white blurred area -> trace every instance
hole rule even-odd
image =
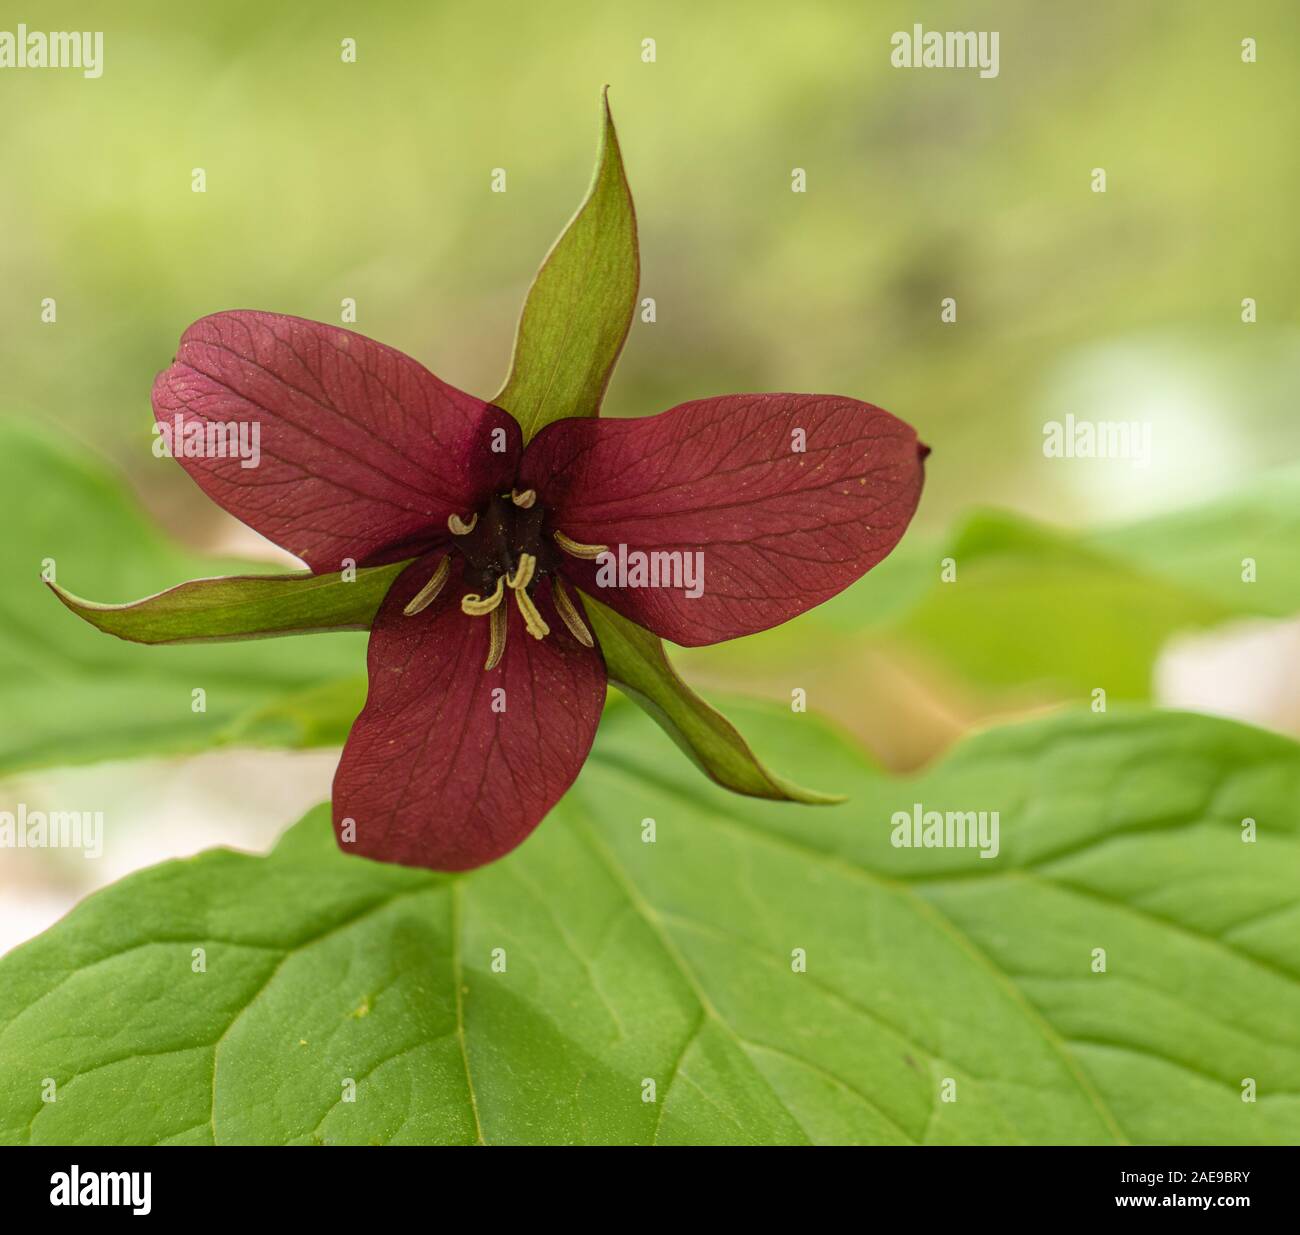
[[[0,810],[16,812],[20,802],[30,810],[103,811],[103,856],[88,859],[79,851],[0,848],[0,955],[50,926],[90,892],[141,868],[217,846],[257,852],[267,851],[279,835],[312,807],[328,799],[339,750],[303,752],[223,750],[183,759],[138,760],[35,772],[10,778],[0,784]]]
[[[1051,373],[1040,407],[1041,420],[1064,423],[1068,414],[1077,421],[1116,422],[1149,426],[1151,450],[1149,461],[1098,458],[1049,461],[1045,473],[1055,483],[1045,517],[1059,520],[1062,504],[1076,511],[1075,521],[1084,526],[1137,518],[1182,507],[1193,508],[1246,482],[1255,464],[1231,413],[1240,382],[1235,382],[1230,358],[1208,346],[1199,352],[1182,339],[1134,337],[1074,349]]]
[[[1209,631],[1175,637],[1163,650],[1154,670],[1153,692],[1156,702],[1163,706],[1223,716],[1300,737],[1300,617],[1283,620],[1244,620]]]

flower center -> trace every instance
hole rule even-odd
[[[545,577],[553,579],[551,594],[556,610],[570,632],[587,648],[595,644],[563,582],[559,569],[563,558],[557,547],[576,557],[595,557],[605,546],[580,545],[556,530],[550,537],[546,533],[547,513],[533,490],[512,490],[510,494],[492,496],[484,508],[466,518],[453,514],[447,523],[453,536],[448,555],[440,561],[431,578],[403,611],[410,617],[422,611],[437,597],[450,573],[451,553],[456,553],[464,560],[463,585],[469,589],[460,601],[465,615],[489,618],[489,652],[484,668],[491,671],[499,662],[504,650],[507,626],[507,593],[512,594],[528,633],[540,641],[551,632],[531,593]]]
[[[547,513],[531,490],[521,494],[493,496],[483,509],[465,520],[454,515],[448,523],[453,536],[450,548],[464,559],[464,584],[483,596],[493,593],[503,581],[513,590],[527,591],[528,587],[556,571],[559,555],[542,533]]]

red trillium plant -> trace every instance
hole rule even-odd
[[[519,846],[570,786],[590,753],[610,678],[656,719],[707,775],[738,793],[806,802],[831,801],[768,772],[728,722],[689,690],[669,665],[660,640],[701,646],[767,629],[828,600],[886,557],[901,537],[920,499],[925,451],[911,427],[875,406],[839,395],[751,394],[706,398],[638,419],[596,418],[636,308],[639,270],[635,214],[607,101],[599,164],[589,195],[542,265],[525,300],[508,380],[490,403],[453,388],[400,352],[340,327],[251,310],[217,313],[192,324],[152,391],[158,438],[216,504],[307,564],[306,573],[196,580],[131,605],[96,605],[55,589],[67,607],[105,631],[140,642],[165,643],[369,628],[368,698],[347,739],[332,789],[335,830],[344,849],[376,859],[443,870],[476,868]]]

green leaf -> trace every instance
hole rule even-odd
[[[1261,475],[1245,491],[1214,500],[1202,506],[1148,519],[1124,527],[1100,529],[1084,537],[1087,543],[1146,572],[1149,576],[1216,602],[1239,613],[1284,617],[1300,611],[1300,561],[1295,550],[1300,543],[1300,467],[1292,466]],[[1243,564],[1247,557],[1255,563],[1255,580],[1243,580]]]
[[[1149,698],[1152,667],[1165,641],[1177,630],[1213,625],[1232,615],[1223,605],[1079,543],[1078,538],[1005,513],[991,512],[971,517],[944,553],[935,555],[931,588],[909,611],[894,622],[890,635],[983,688],[1010,691],[1032,686],[1051,691],[1053,697],[1084,700],[1093,686],[1104,686],[1112,699],[1143,700]],[[950,557],[956,562],[956,582],[939,582],[939,558]]]
[[[265,709],[331,682],[365,673],[365,635],[347,632],[275,643],[250,642],[235,648],[199,645],[140,647],[109,638],[64,610],[41,579],[44,564],[52,561],[58,581],[72,581],[92,595],[140,596],[197,575],[250,570],[249,562],[209,560],[176,548],[144,517],[120,481],[106,473],[102,465],[49,434],[10,422],[0,427],[0,489],[11,496],[0,546],[0,571],[9,582],[0,592],[0,774],[33,767],[196,751],[212,747]],[[196,711],[194,690],[203,690],[204,711]],[[119,610],[117,620],[133,620]]]
[[[369,630],[377,610],[393,582],[409,562],[358,570],[350,582],[340,574],[317,576],[308,571],[279,575],[229,576],[189,581],[140,601],[116,605],[86,601],[51,583],[51,589],[68,608],[98,629],[129,641],[150,644],[170,644],[225,641],[348,630]]]
[[[629,331],[636,304],[639,270],[636,217],[606,91],[602,95],[602,136],[598,166],[588,195],[545,259],[530,287],[518,326],[510,373],[493,402],[510,412],[521,425],[525,443],[549,422],[568,417],[597,415],[614,366]]]
[[[756,797],[823,805],[843,801],[843,797],[805,789],[765,768],[733,725],[720,713],[692,691],[674,670],[659,638],[588,595],[579,593],[603,653],[610,680],[651,716],[690,760],[711,779],[733,792]]]
[[[11,1143],[739,1142],[1260,1144],[1300,1140],[1300,922],[1294,896],[1300,873],[1300,746],[1274,735],[1203,717],[1135,710],[1072,714],[978,735],[922,777],[887,779],[809,716],[749,713],[746,727],[809,773],[852,789],[852,802],[813,813],[725,794],[670,757],[667,740],[628,708],[614,710],[576,787],[522,849],[495,865],[457,877],[392,867],[338,854],[323,810],[312,813],[267,858],[217,851],[142,872],[90,898],[52,929],[0,961],[0,1140]],[[1000,811],[1000,852],[891,846],[891,816],[924,809]],[[1243,844],[1244,818],[1257,821],[1258,839]],[[1258,1085],[1256,1102],[1240,1100],[1245,1077]],[[57,1082],[57,1101],[41,1101],[47,1077]],[[645,818],[656,820],[655,844],[643,842]]]

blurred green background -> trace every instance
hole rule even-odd
[[[336,321],[343,296],[358,300],[358,329],[413,354],[454,385],[490,396],[504,375],[516,312],[537,262],[582,195],[594,160],[599,85],[609,81],[641,224],[644,294],[657,299],[657,324],[636,328],[609,396],[611,414],[646,414],[695,396],[749,389],[830,390],[867,398],[913,421],[936,447],[922,520],[935,527],[976,501],[1072,520],[1199,498],[1300,450],[1293,395],[1300,366],[1294,285],[1299,126],[1295,3],[1037,4],[500,3],[264,5],[42,4],[41,27],[105,29],[106,72],[93,82],[74,72],[1,72],[4,266],[1,345],[6,411],[73,431],[129,471],[154,508],[185,513],[177,528],[197,541],[213,514],[176,468],[154,466],[148,451],[148,388],[188,321],[221,308],[252,307]],[[1042,466],[1041,421],[1065,406],[1082,415],[1154,418],[1163,463],[1137,484]],[[891,69],[889,36],[918,20],[929,29],[999,29],[1001,74]],[[1261,320],[1249,330],[1239,322],[1242,296],[1256,297]],[[941,297],[958,298],[957,328],[939,322]],[[59,301],[57,328],[39,322],[44,296]],[[1259,40],[1259,64],[1240,62],[1240,38]],[[808,193],[790,192],[791,168],[807,169]],[[488,191],[493,167],[508,170],[508,192]],[[341,38],[357,39],[357,63],[341,63]],[[1095,166],[1108,170],[1106,195],[1089,190]],[[207,193],[191,192],[191,168],[207,170]],[[644,37],[657,39],[657,62],[641,62]]]
[[[180,554],[148,554],[106,514],[100,478],[121,477],[150,520],[189,553],[279,559],[211,505],[172,462],[151,456],[149,388],[188,322],[218,309],[255,308],[338,322],[342,298],[357,300],[357,330],[409,352],[446,380],[486,398],[504,378],[516,315],[535,266],[584,193],[596,150],[599,88],[607,81],[641,225],[642,295],[656,299],[656,323],[635,323],[605,406],[609,415],[646,415],[692,398],[749,389],[836,392],[867,399],[914,423],[933,448],[921,513],[900,554],[840,600],[774,634],[679,658],[701,688],[787,698],[796,685],[895,768],[921,763],[976,723],[1088,698],[1090,690],[1219,708],[1287,729],[1299,654],[1292,626],[1261,633],[1269,701],[1239,697],[1250,672],[1231,651],[1192,655],[1190,678],[1162,657],[1179,632],[1251,619],[1283,620],[1300,608],[1295,460],[1300,458],[1300,342],[1296,294],[1300,9],[1294,2],[1032,3],[426,3],[186,6],[128,1],[111,5],[47,3],[0,26],[104,30],[105,71],[97,81],[73,71],[0,71],[0,365],[6,437],[7,619],[21,635],[1,666],[23,701],[6,707],[12,771],[132,753],[130,744],[87,751],[68,735],[29,740],[38,714],[102,709],[124,731],[157,705],[124,684],[152,650],[91,651],[84,632],[31,581],[44,555],[60,560],[60,583],[99,600],[126,600],[180,580]],[[360,636],[287,652],[217,651],[292,695],[323,679],[346,714],[363,661]],[[930,30],[998,30],[1001,73],[892,69],[889,37],[919,20]],[[1151,423],[1153,462],[1044,459],[1043,424],[1064,417]],[[225,720],[269,745],[328,743],[339,731],[303,732],[310,709],[293,704],[263,733],[255,690]],[[1239,560],[1263,554],[1259,591],[1241,593]],[[956,553],[962,599],[938,584],[941,558]],[[154,713],[151,754],[183,749]],[[112,769],[76,774],[107,796]],[[957,324],[940,322],[940,299],[957,299]],[[53,451],[84,461],[57,477]],[[1258,322],[1242,324],[1242,297],[1257,300]],[[791,169],[806,170],[807,193],[791,193]],[[1245,37],[1257,39],[1258,63],[1241,62]],[[496,167],[507,169],[507,193],[489,191]],[[357,63],[340,59],[342,39],[356,39]],[[44,298],[57,301],[57,323],[41,322]],[[205,169],[206,193],[191,191],[192,169]]]

